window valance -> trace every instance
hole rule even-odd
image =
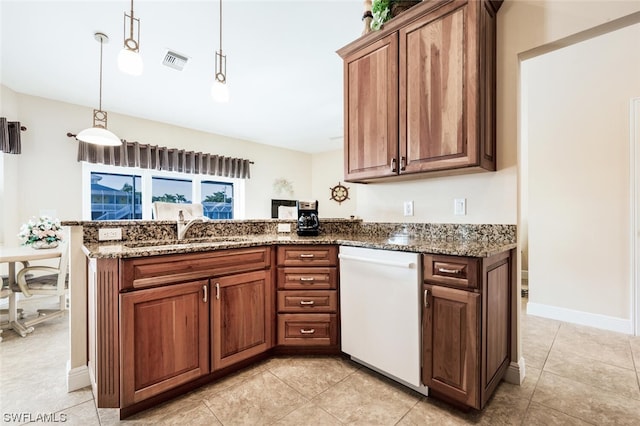
[[[137,167],[148,169],[228,177],[250,179],[250,161],[246,159],[235,158],[211,154],[157,146],[124,141],[120,147],[94,145],[79,141],[77,160],[92,163],[128,167]]]

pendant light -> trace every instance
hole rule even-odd
[[[118,59],[118,66],[121,71],[129,75],[138,76],[142,74],[143,70],[143,62],[139,52],[140,28],[140,23],[139,18],[135,18],[134,11],[133,0],[131,0],[131,7],[130,14],[124,13],[124,48],[119,52]],[[137,40],[134,36],[134,27],[137,27]],[[127,38],[127,25],[129,28],[129,33]]]
[[[108,42],[108,37],[104,34],[99,32],[94,34],[94,38],[100,42],[100,48],[99,101],[99,110],[93,109],[93,127],[88,128],[78,133],[76,137],[80,141],[92,144],[107,146],[120,146],[123,142],[114,134],[107,130],[107,112],[102,110],[102,74],[103,44]]]
[[[211,91],[213,99],[218,102],[224,103],[229,101],[229,90],[226,81],[226,55],[223,55],[222,46],[222,0],[220,0],[220,49],[215,54],[215,79]]]

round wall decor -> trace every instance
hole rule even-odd
[[[344,201],[348,199],[349,199],[348,192],[349,188],[343,185],[339,181],[338,185],[334,186],[335,187],[330,188],[331,192],[331,199],[339,203],[340,204]]]

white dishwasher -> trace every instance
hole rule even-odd
[[[428,388],[421,385],[421,281],[419,254],[406,252],[341,246],[339,255],[340,263],[340,289],[341,341],[342,351],[351,356],[353,360],[373,369],[425,395],[428,395]]]

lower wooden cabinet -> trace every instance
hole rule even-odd
[[[121,315],[120,330],[122,339],[121,356],[121,402],[124,407],[141,401],[209,373],[209,306],[206,300],[208,280],[198,281],[127,293],[120,296]]]
[[[338,290],[337,245],[285,245],[278,247],[277,258],[278,267],[277,298],[277,345],[292,348],[314,347],[314,351],[320,348],[337,351],[339,347]]]
[[[274,291],[270,272],[263,270],[254,272],[233,275],[212,279],[213,299],[211,305],[211,351],[214,370],[223,368],[266,351],[272,346],[272,332],[271,321],[274,314],[273,307],[273,295]]]
[[[482,409],[502,378],[510,362],[511,323],[511,296],[515,258],[511,250],[483,259],[436,255],[423,255],[423,359],[422,382],[430,388],[430,394],[478,409]]]
[[[479,318],[481,295],[476,293],[439,286],[424,284],[423,289],[426,301],[423,312],[423,384],[434,390],[472,407],[477,404],[479,389],[477,385],[479,374],[479,347],[480,323]]]

